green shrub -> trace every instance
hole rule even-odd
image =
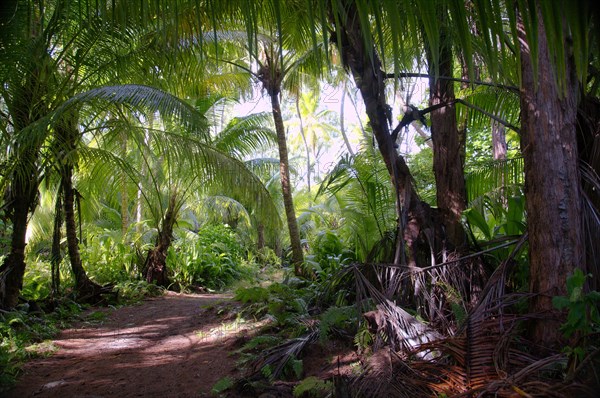
[[[140,275],[140,261],[135,246],[125,244],[108,234],[91,234],[87,236],[86,246],[81,246],[81,258],[88,275],[95,281],[101,284],[122,282],[135,279]]]
[[[81,306],[66,299],[52,314],[29,314],[22,310],[17,310],[0,314],[0,395],[12,387],[23,363],[27,359],[41,355],[47,355],[47,345],[37,344],[53,337],[59,330],[68,326],[81,312]]]
[[[303,380],[297,385],[294,388],[293,393],[294,397],[299,398],[314,398],[327,397],[332,393],[333,389],[333,383],[329,381],[325,381],[313,376],[311,376]]]
[[[181,238],[174,241],[167,254],[167,265],[172,274],[170,279],[182,289],[197,285],[213,289],[221,289],[227,286],[237,279],[248,273],[242,266],[242,257],[243,249],[238,242],[234,231],[223,225],[204,226],[198,233],[186,232]]]

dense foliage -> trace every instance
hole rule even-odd
[[[167,289],[186,292],[235,290],[235,300],[244,304],[238,316],[265,320],[265,327],[237,351],[248,374],[241,380],[223,379],[214,390],[239,392],[243,386],[257,396],[264,384],[281,378],[298,381],[295,396],[324,396],[333,388],[360,396],[434,396],[589,394],[598,386],[600,188],[599,13],[585,0],[565,9],[559,1],[466,1],[360,0],[127,2],[123,1],[12,0],[0,8],[0,165],[1,214],[0,219],[0,383],[8,386],[18,372],[18,364],[40,350],[35,346],[63,327],[86,305],[121,305]],[[350,380],[323,381],[304,377],[302,353],[306,347],[333,341],[357,350],[365,359]],[[389,347],[385,371],[376,365]]]

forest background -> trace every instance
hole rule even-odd
[[[301,287],[303,305],[278,310],[305,318],[333,311],[342,330],[348,322],[360,348],[387,346],[423,372],[417,379],[398,363],[388,385],[367,385],[373,392],[407,383],[426,394],[465,394],[518,388],[530,395],[569,391],[586,391],[597,383],[598,281],[600,222],[600,156],[598,82],[598,9],[588,1],[576,1],[567,10],[557,1],[289,1],[176,1],[170,2],[36,1],[14,0],[3,3],[0,42],[2,161],[2,264],[0,268],[0,306],[3,312],[3,358],[9,364],[15,352],[16,328],[27,316],[22,312],[42,302],[46,312],[60,307],[63,300],[76,303],[99,302],[112,294],[152,290],[156,286],[178,290],[221,289],[270,267],[285,267],[284,292]],[[255,304],[282,292],[257,287],[239,290],[239,299]],[[267,104],[262,112],[248,114],[235,102],[248,104],[260,94]],[[317,334],[306,323],[295,332]]]

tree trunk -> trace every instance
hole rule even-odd
[[[280,175],[283,198],[291,245],[292,253],[292,261],[296,275],[302,275],[302,264],[304,260],[303,255],[299,231],[294,208],[290,178],[288,153],[285,132],[279,100],[279,90],[273,92],[269,91],[272,107],[272,111],[277,137],[280,162]]]
[[[62,206],[63,208],[62,197],[62,193],[59,189],[56,200],[52,240],[51,255],[51,278],[52,294],[54,297],[58,297],[60,290],[60,263],[62,262],[61,243],[61,232],[63,221]]]
[[[446,237],[446,245],[443,249],[459,249],[466,244],[466,235],[461,223],[462,214],[466,207],[466,191],[464,175],[464,142],[458,129],[455,106],[454,83],[448,79],[442,80],[437,78],[431,64],[431,56],[430,61],[429,75],[430,101],[431,106],[445,103],[449,104],[431,112],[431,134],[433,145],[433,167],[435,176],[437,205],[440,212],[445,229]],[[450,44],[443,33],[440,51],[439,76],[453,76],[453,56]]]
[[[259,224],[257,228],[257,248],[259,251],[265,247],[264,224],[260,223]]]
[[[398,241],[394,263],[405,263],[402,240],[404,239],[409,250],[408,264],[416,267],[417,242],[421,229],[424,224],[425,210],[415,191],[412,183],[413,179],[403,157],[398,154],[391,137],[388,119],[389,108],[385,96],[384,76],[380,59],[374,48],[366,48],[361,25],[357,12],[355,3],[351,3],[346,6],[346,13],[337,17],[332,16],[331,21],[340,20],[339,25],[335,26],[342,43],[336,43],[341,55],[345,67],[349,68],[360,91],[365,105],[370,124],[381,154],[396,190],[398,215]],[[338,38],[334,33],[333,37]]]
[[[169,284],[166,261],[167,253],[173,238],[173,230],[177,217],[177,193],[172,193],[169,198],[169,203],[162,221],[162,224],[159,230],[155,247],[149,250],[145,265],[145,277],[148,283],[156,282],[158,286],[168,287]]]
[[[121,218],[122,239],[125,243],[127,233],[129,226],[130,221],[129,216],[129,204],[127,180],[128,180],[127,176],[123,174],[121,178]],[[121,138],[121,148],[122,156],[124,160],[127,155],[127,138],[125,134]]]
[[[15,307],[18,303],[18,297],[22,287],[25,268],[25,258],[26,234],[28,217],[30,209],[29,195],[16,195],[13,197],[12,214],[11,218],[13,226],[10,251],[0,268],[0,308],[5,309],[10,309]]]
[[[501,124],[495,121],[492,121],[491,129],[492,131],[492,152],[494,160],[506,160],[507,150],[506,133],[504,125]]]
[[[16,170],[12,172],[9,188],[3,206],[12,223],[11,247],[0,268],[0,308],[8,309],[17,306],[19,294],[22,288],[25,265],[26,232],[30,214],[35,210],[39,180],[38,175],[38,165],[40,149],[43,143],[43,137],[32,142],[16,144],[13,149],[15,154],[11,156],[10,162],[16,163]],[[34,46],[31,59],[22,60],[24,69],[28,71],[23,82],[19,80],[4,83],[14,84],[10,91],[13,95],[11,101],[4,98],[6,105],[13,119],[14,136],[34,122],[40,119],[46,110],[45,105],[46,88],[44,79],[40,77],[44,66],[49,60],[49,56],[41,46]]]
[[[72,166],[68,165],[64,167],[62,180],[64,200],[64,209],[68,256],[70,261],[72,271],[75,278],[75,287],[79,298],[85,301],[92,299],[98,295],[101,287],[90,280],[82,264],[79,248],[79,241],[77,237],[77,226],[75,214],[75,191],[72,184]]]
[[[565,318],[552,307],[552,296],[567,295],[566,278],[577,267],[582,267],[584,258],[582,236],[580,178],[578,167],[578,156],[575,124],[577,112],[578,86],[571,57],[566,60],[567,73],[563,92],[557,84],[557,73],[549,51],[542,16],[538,20],[538,48],[537,59],[538,71],[534,74],[532,59],[523,27],[520,26],[520,41],[522,82],[521,87],[521,149],[524,159],[526,204],[529,238],[530,276],[530,291],[537,295],[530,301],[530,312],[544,315],[536,320],[531,331],[532,340],[541,345],[557,348],[561,337],[559,327]]]

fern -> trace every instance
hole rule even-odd
[[[276,336],[268,335],[261,335],[253,338],[249,341],[242,347],[242,351],[247,351],[252,350],[258,347],[264,348],[269,346],[273,346],[281,342],[281,338]]]
[[[312,376],[303,380],[297,385],[295,386],[293,391],[294,397],[299,398],[303,398],[314,397],[314,398],[327,396],[332,392],[333,388],[333,383],[329,381],[322,380],[316,377]]]
[[[231,388],[234,384],[234,383],[233,379],[228,376],[225,377],[219,380],[213,385],[212,392],[214,394],[219,394]]]
[[[358,330],[353,339],[354,345],[356,346],[359,353],[362,353],[374,343],[374,336],[369,330],[367,322],[362,322],[359,327]]]
[[[319,336],[322,341],[326,339],[329,334],[335,329],[342,330],[346,330],[354,326],[357,320],[357,312],[355,306],[346,306],[342,307],[329,307],[321,316],[321,321],[319,325]]]
[[[269,296],[269,290],[265,288],[259,287],[253,287],[249,288],[244,288],[236,290],[235,299],[236,300],[240,301],[245,304],[250,303],[255,303],[264,302],[268,300]]]

